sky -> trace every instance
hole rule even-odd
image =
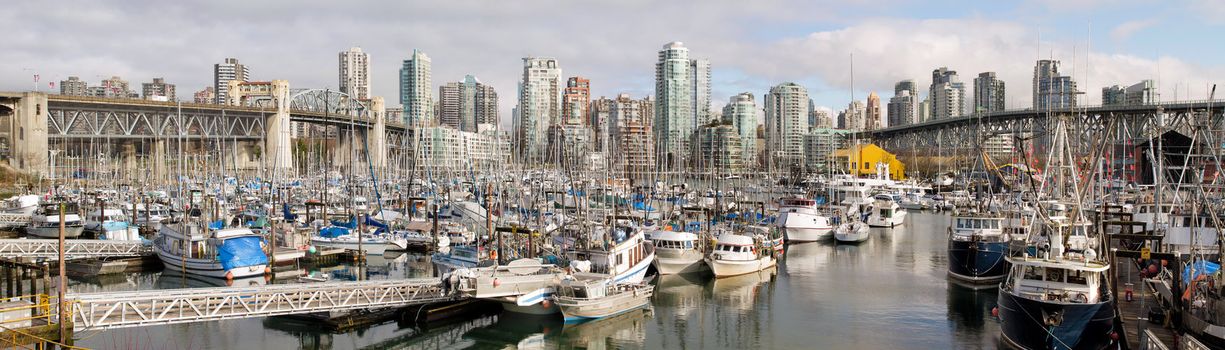
[[[498,91],[503,125],[509,125],[524,56],[556,57],[564,75],[590,78],[593,97],[630,93],[635,99],[653,94],[656,54],[667,42],[682,41],[693,57],[712,61],[713,109],[718,111],[735,93],[750,92],[760,100],[770,87],[787,81],[805,85],[816,105],[837,110],[875,90],[886,103],[897,80],[914,79],[925,96],[932,69],[944,66],[957,71],[969,90],[977,73],[993,70],[1006,85],[1007,108],[1030,107],[1034,61],[1044,57],[1062,61],[1062,73],[1073,77],[1085,93],[1082,104],[1099,104],[1102,86],[1133,84],[1147,78],[1156,80],[1163,100],[1207,99],[1211,85],[1225,78],[1225,49],[1218,34],[1225,33],[1225,0],[1064,0],[958,1],[856,0],[820,1],[731,0],[621,1],[510,0],[384,1],[89,1],[11,1],[0,14],[0,91],[50,90],[48,83],[76,75],[94,85],[113,75],[122,76],[138,91],[140,83],[159,76],[176,85],[179,100],[190,100],[192,93],[212,84],[212,65],[232,56],[250,67],[253,80],[287,79],[293,89],[338,87],[337,54],[353,46],[371,54],[373,93],[398,106],[398,70],[416,48],[432,58],[432,81],[435,87],[471,74]]]

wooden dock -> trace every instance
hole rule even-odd
[[[1142,346],[1142,341],[1162,343],[1167,349],[1178,349],[1178,338],[1173,329],[1163,326],[1170,323],[1165,320],[1150,320],[1150,310],[1161,310],[1155,289],[1139,276],[1139,271],[1132,259],[1128,258],[1119,258],[1114,270],[1118,277],[1118,308],[1129,349],[1152,349],[1152,347]],[[1126,301],[1126,291],[1128,287],[1132,289],[1133,301]],[[1147,330],[1156,339],[1146,339],[1150,336],[1140,336]]]

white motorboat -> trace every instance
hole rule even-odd
[[[311,237],[311,243],[316,246],[324,247],[341,248],[351,250],[361,250],[370,255],[381,255],[388,250],[404,250],[407,244],[403,238],[399,238],[394,235],[378,235],[367,233],[363,234],[359,237],[357,232],[342,227],[332,226],[321,230],[319,235]]]
[[[767,238],[761,235],[744,235],[728,231],[718,234],[714,250],[705,259],[716,278],[735,276],[754,272],[771,267],[776,265],[775,250],[769,243]]]
[[[61,223],[60,212],[60,203],[53,202],[41,204],[31,217],[31,221],[26,228],[26,232],[28,235],[40,238],[58,238]],[[73,203],[63,203],[64,207],[63,224],[65,228],[64,233],[64,238],[75,238],[80,236],[84,230],[84,222],[77,213],[77,206]]]
[[[441,251],[434,253],[431,257],[431,261],[437,271],[437,276],[443,276],[458,269],[471,268],[484,265],[492,265],[493,258],[488,256],[489,251],[479,250],[476,246],[466,245],[450,246],[448,251]]]
[[[776,223],[783,231],[788,242],[810,242],[828,239],[832,233],[833,227],[829,219],[818,210],[815,200],[800,198],[786,198],[781,200]]]
[[[133,215],[133,221],[137,226],[146,227],[155,231],[159,230],[163,222],[171,217],[171,211],[165,206],[160,204],[154,203],[147,206],[142,203],[137,203]]]
[[[655,266],[659,274],[663,275],[702,272],[710,270],[703,260],[704,256],[703,245],[698,235],[690,232],[679,232],[666,230],[652,231],[651,238],[656,254]]]
[[[866,220],[867,225],[874,227],[887,227],[891,228],[903,224],[905,220],[906,211],[899,206],[899,198],[895,195],[879,194],[874,197],[870,207],[870,212]]]
[[[260,235],[247,228],[238,227],[214,230],[195,225],[180,225],[163,225],[154,241],[154,250],[162,261],[167,270],[217,278],[238,279],[263,275],[268,270],[269,260],[264,251],[265,243]]]
[[[40,201],[40,196],[30,194],[32,195],[25,195],[17,196],[4,200],[0,209],[0,212],[7,214],[20,214],[28,216],[33,215],[36,210],[38,209]]]
[[[564,317],[565,323],[577,323],[609,317],[648,306],[654,287],[646,283],[617,283],[606,277],[598,277],[579,274],[570,276],[562,280],[553,298]]]

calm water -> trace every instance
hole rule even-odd
[[[999,327],[990,314],[997,292],[993,287],[975,290],[951,282],[946,278],[945,233],[948,216],[921,213],[911,214],[905,226],[890,230],[874,229],[872,239],[857,246],[816,243],[788,246],[785,259],[777,268],[750,275],[724,279],[669,276],[660,279],[652,309],[628,313],[614,318],[574,326],[561,324],[560,318],[486,316],[424,330],[394,321],[346,333],[332,334],[315,331],[309,326],[279,318],[239,320],[80,333],[78,345],[96,348],[187,349],[284,349],[307,348],[338,349],[532,348],[769,349],[889,349],[897,348],[958,349],[997,348]],[[184,277],[152,273],[73,282],[72,291],[124,290],[183,287]],[[426,257],[406,255],[393,259],[372,259],[366,272],[370,279],[429,276],[431,268]],[[350,267],[327,269],[336,277],[352,277],[356,272]],[[187,286],[205,286],[207,282],[186,280]]]

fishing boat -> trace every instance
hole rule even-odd
[[[33,214],[39,208],[40,196],[31,194],[27,195],[15,196],[7,199],[0,203],[0,213],[13,214],[19,214],[28,216]]]
[[[154,231],[158,231],[164,222],[172,216],[169,208],[161,204],[154,203],[147,206],[142,203],[138,203],[135,207],[133,222],[138,226],[145,227]]]
[[[984,283],[1000,281],[1008,270],[1006,257],[1009,249],[1009,235],[1003,232],[1005,218],[991,214],[974,214],[964,213],[953,218],[953,223],[948,230],[948,251],[949,261],[948,272],[951,277],[973,283]]]
[[[815,200],[800,198],[783,198],[779,204],[778,219],[776,223],[784,232],[787,242],[810,242],[823,240],[829,238],[833,229],[829,219],[819,211]]]
[[[659,274],[664,275],[702,272],[710,270],[703,260],[704,254],[703,245],[698,235],[690,232],[680,232],[668,230],[653,231],[650,237],[656,253],[655,267]]]
[[[562,280],[553,297],[566,323],[577,323],[609,317],[648,306],[654,287],[646,283],[618,283],[607,277],[591,275],[577,274]]]
[[[31,217],[31,221],[26,227],[26,232],[28,235],[40,238],[58,238],[61,224],[60,209],[60,205],[64,206],[63,224],[65,238],[78,238],[83,232],[85,227],[83,222],[77,212],[77,207],[74,203],[66,202],[62,203],[54,202],[50,202],[39,205],[40,206]]]
[[[139,232],[138,228],[129,224],[127,215],[121,209],[113,208],[108,208],[93,211],[87,214],[84,225],[86,230],[95,233],[99,239],[114,240],[140,240]]]
[[[179,271],[191,274],[217,278],[238,279],[263,275],[269,266],[269,261],[264,251],[265,243],[260,235],[247,228],[238,227],[218,229],[206,228],[194,225],[163,225],[154,241],[153,247],[167,270]]]
[[[644,232],[638,227],[629,225],[620,220],[611,227],[602,228],[612,240],[611,245],[607,250],[594,247],[573,250],[567,253],[571,261],[571,265],[576,271],[599,273],[610,275],[614,283],[637,283],[643,281],[648,267],[652,264],[656,257],[653,247],[645,238]]]
[[[450,246],[448,251],[441,251],[434,253],[431,257],[431,261],[435,268],[438,276],[443,276],[455,270],[480,266],[493,265],[493,259],[488,256],[489,251],[480,251],[476,246],[468,245],[460,245],[458,246]]]
[[[884,227],[891,228],[903,224],[905,220],[906,212],[898,203],[900,200],[899,196],[887,194],[877,194],[870,205],[869,214],[865,222],[872,227]]]
[[[704,259],[716,278],[735,276],[754,272],[774,266],[777,262],[775,258],[776,251],[771,247],[767,238],[761,235],[749,235],[739,234],[729,231],[725,231],[716,237],[715,249]]]
[[[316,246],[347,249],[352,250],[361,250],[370,255],[380,255],[389,250],[404,250],[408,244],[404,239],[393,236],[364,233],[359,237],[359,233],[354,230],[337,226],[331,226],[321,229],[318,235],[311,237],[311,243]]]

